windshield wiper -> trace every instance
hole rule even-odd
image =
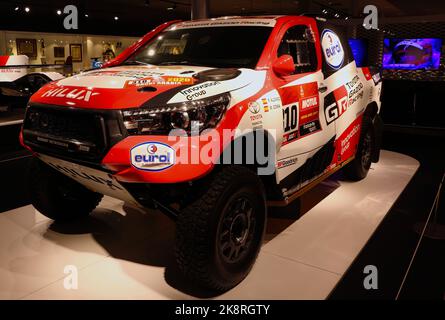
[[[126,65],[147,65],[149,64],[140,61],[134,60],[130,60],[132,61],[126,61],[123,63],[121,64]]]

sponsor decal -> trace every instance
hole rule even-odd
[[[345,153],[350,147],[350,143],[351,139],[355,137],[360,130],[360,124],[356,124],[356,125],[352,127],[351,131],[347,134],[345,138],[341,140],[340,145],[341,143],[341,151],[340,153],[342,157]]]
[[[343,86],[336,89],[332,92],[327,95],[325,99],[325,116],[327,124],[331,123],[337,119],[343,114],[347,111],[347,109],[363,98],[364,94],[363,88],[364,88],[363,84],[360,80],[358,76],[354,76],[354,78]]]
[[[263,117],[261,113],[260,114],[261,108],[261,107],[259,103],[255,101],[253,101],[248,104],[248,108],[251,114],[250,116],[250,120],[254,129],[258,129],[262,128],[263,124],[263,120],[262,122]]]
[[[344,55],[345,55],[343,47],[339,38],[336,33],[329,29],[325,29],[322,33],[321,39],[321,43],[326,63],[333,69],[339,69],[343,63],[344,59]]]
[[[280,160],[277,161],[277,168],[280,169],[294,165],[298,162],[298,158],[296,157],[290,157],[292,158],[287,158]]]
[[[261,100],[263,107],[264,112],[269,112],[269,106],[267,98],[262,98]]]
[[[190,77],[163,76],[158,76],[160,77],[153,77],[142,79],[130,80],[126,81],[125,86],[125,88],[132,87],[138,87],[154,85],[164,85],[168,86],[181,85],[191,85],[194,83],[194,79]]]
[[[150,171],[161,171],[166,169],[172,166],[175,162],[175,150],[168,145],[162,143],[156,142],[147,142],[138,145],[132,148],[130,152],[131,162],[134,167],[141,170]]]
[[[280,96],[273,96],[269,98],[270,106],[271,109],[274,110],[280,108],[281,108],[281,100]]]
[[[251,113],[255,115],[259,113],[260,111],[260,105],[255,101],[253,101],[248,104],[248,108]]]
[[[377,73],[373,75],[372,78],[374,82],[375,86],[376,85],[381,82],[381,78],[380,73]]]
[[[302,99],[301,102],[301,109],[303,110],[314,107],[318,107],[319,104],[318,99],[318,95],[317,95],[315,96],[314,96]]]
[[[355,76],[351,81],[346,83],[346,87],[348,91],[348,106],[352,106],[354,104],[359,100],[363,98],[363,94],[364,94],[363,90],[364,86],[359,77]]]
[[[357,149],[360,137],[360,134],[362,127],[361,125],[363,117],[359,116],[353,121],[345,131],[341,134],[336,142],[337,162],[343,161],[353,156]]]
[[[180,95],[181,94],[186,97],[187,100],[193,100],[198,99],[204,97],[207,93],[205,89],[214,86],[218,85],[221,83],[219,81],[215,81],[213,82],[207,82],[202,84],[187,88],[187,89],[180,91]]]
[[[361,68],[361,69],[364,76],[367,81],[371,80],[371,75],[370,71],[368,67],[365,67]]]
[[[318,82],[311,82],[304,84],[280,88],[281,101],[287,104],[283,106],[283,116],[284,126],[283,145],[289,143],[316,131],[321,130],[321,125],[319,119],[319,107]]]
[[[78,100],[82,100],[86,102],[89,102],[92,97],[100,94],[101,93],[93,92],[92,90],[77,88],[73,89],[69,88],[54,88],[56,89],[51,89],[42,94],[42,97],[64,98],[69,99]]]
[[[319,120],[315,120],[304,124],[299,127],[300,137],[313,133],[319,130],[321,130],[321,126]]]
[[[165,75],[165,73],[163,72],[150,71],[130,70],[123,71],[113,70],[105,70],[101,71],[96,71],[84,73],[79,75],[80,76],[103,76],[124,77],[140,79]]]
[[[273,27],[277,21],[274,19],[253,19],[245,18],[235,19],[219,19],[202,21],[182,22],[175,24],[166,30],[186,29],[190,28],[213,27],[236,26],[258,26]]]

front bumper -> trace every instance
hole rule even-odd
[[[220,141],[207,141],[205,137],[175,137],[148,135],[128,136],[120,110],[98,110],[62,107],[34,104],[27,108],[22,134],[22,143],[36,153],[46,155],[69,162],[100,170],[113,175],[119,182],[128,183],[172,184],[197,180],[212,170],[215,161],[203,161],[199,153],[205,145],[209,150],[209,144],[217,144],[212,149],[221,151]],[[130,151],[138,145],[148,145],[152,143],[163,144],[174,150],[175,155],[175,162],[169,167],[158,171],[142,170],[136,167]],[[216,152],[215,157],[220,155]]]

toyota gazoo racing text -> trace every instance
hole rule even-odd
[[[372,162],[379,159],[381,123],[379,115],[381,83],[380,74],[371,68],[357,68],[342,29],[322,19],[302,16],[229,17],[207,20],[165,23],[152,31],[102,68],[50,83],[34,94],[29,103],[21,135],[22,143],[36,155],[29,179],[33,205],[43,214],[58,221],[68,221],[88,215],[106,194],[134,205],[159,209],[177,221],[175,254],[179,269],[196,283],[220,291],[234,287],[247,276],[259,252],[265,228],[267,208],[279,206],[283,210],[291,208],[300,195],[340,168],[353,180],[365,178]]]

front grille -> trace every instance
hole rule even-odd
[[[28,108],[25,117],[23,134],[24,142],[36,151],[79,161],[99,162],[112,145],[123,138],[122,121],[120,112],[116,111],[92,110],[52,106],[41,106],[33,105]]]

